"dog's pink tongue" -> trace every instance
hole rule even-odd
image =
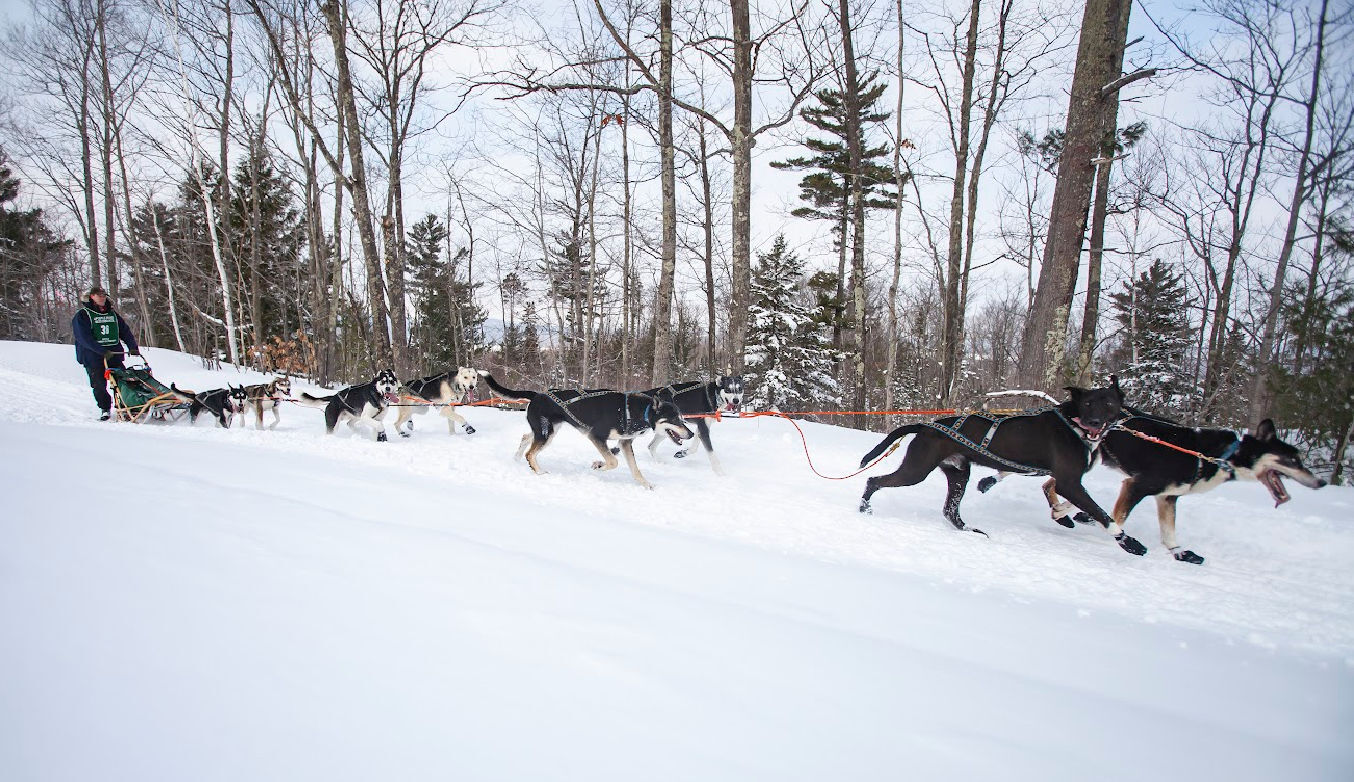
[[[1275,502],[1276,508],[1290,500],[1291,496],[1287,493],[1279,474],[1272,470],[1267,470],[1263,476],[1263,481]]]
[[[477,396],[475,390],[472,388],[465,393],[464,400],[469,403],[473,403],[477,401]]]
[[[393,404],[397,403],[401,400],[398,395],[393,393],[388,393],[383,395],[386,401]]]

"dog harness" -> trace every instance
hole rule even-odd
[[[622,408],[622,435],[637,434],[652,428],[651,417],[654,410],[654,397],[637,392],[623,392],[612,390],[577,391],[580,395],[566,401],[556,396],[560,389],[548,389],[543,393],[546,397],[559,406],[568,418],[580,429],[586,430],[591,428],[569,410],[570,405],[584,399],[619,393],[623,395]],[[631,432],[631,418],[629,410],[629,399],[633,396],[639,396],[647,401],[644,411],[644,426]]]
[[[1229,462],[1241,445],[1243,439],[1233,431],[1234,440],[1224,449],[1220,456],[1214,457],[1174,445],[1129,428],[1123,425],[1129,421],[1140,418],[1174,426],[1180,426],[1171,421],[1148,415],[1134,414],[1118,421],[1113,428],[1119,428],[1141,439],[1162,444],[1170,448],[1196,457],[1196,471],[1191,483],[1198,482],[1202,476],[1202,469],[1205,461],[1211,462],[1221,471],[1227,473],[1229,482],[1236,479],[1236,467]]]
[[[1000,424],[1015,418],[1034,417],[1051,411],[1065,424],[1092,453],[1110,430],[1119,426],[1125,419],[1119,419],[1102,429],[1100,436],[1093,439],[1085,435],[1082,429],[1067,419],[1057,406],[1050,406],[1007,416],[997,416],[984,413],[972,413],[959,416],[950,427],[936,422],[918,422],[918,424],[938,431],[953,440],[969,448],[985,458],[1003,466],[1007,472],[1028,475],[1051,475],[1051,471],[1014,462],[997,455],[990,450],[989,446]],[[959,431],[970,417],[991,423],[980,443],[976,443]]]
[[[682,384],[671,384],[664,389],[672,398],[676,405],[678,396],[691,392],[699,388],[703,390],[707,406],[704,412],[715,412],[718,408],[712,389],[713,383],[692,381]]]

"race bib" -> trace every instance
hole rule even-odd
[[[109,348],[116,347],[120,344],[120,337],[117,317],[115,313],[96,313],[90,310],[90,316],[94,340],[101,346]]]

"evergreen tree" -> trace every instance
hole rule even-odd
[[[253,334],[258,345],[274,335],[289,339],[304,323],[310,323],[307,270],[300,254],[307,236],[305,218],[299,209],[287,174],[276,165],[265,144],[258,142],[249,144],[249,155],[237,165],[233,179],[229,212],[230,232],[238,241],[233,253],[241,283],[241,296],[247,299],[255,320]]]
[[[769,253],[760,254],[752,276],[748,334],[744,374],[751,390],[752,404],[756,407],[818,406],[840,404],[840,389],[832,373],[833,353],[814,317],[814,309],[801,303],[804,268],[801,260],[787,251],[784,235],[778,237]]]
[[[535,378],[541,377],[542,363],[541,348],[537,323],[539,318],[535,301],[528,300],[524,306],[524,310],[522,318],[522,328],[523,332],[520,364],[525,375]]]
[[[777,169],[809,171],[800,181],[800,199],[810,205],[792,210],[794,216],[831,222],[839,257],[839,268],[835,278],[833,329],[833,346],[841,348],[841,332],[851,325],[844,323],[847,273],[848,228],[853,211],[850,177],[851,171],[845,103],[841,89],[824,88],[815,93],[818,103],[800,111],[801,118],[812,127],[824,132],[828,138],[807,137],[802,143],[813,154],[770,164]],[[863,80],[857,104],[861,154],[860,175],[864,209],[893,209],[900,195],[895,190],[894,172],[886,157],[890,149],[887,144],[872,145],[868,143],[870,127],[885,123],[892,114],[877,107],[886,87],[874,74]],[[867,239],[863,235],[853,237],[857,247]]]
[[[4,153],[0,150],[0,339],[34,339],[39,336],[37,312],[44,282],[60,263],[64,249],[71,243],[59,239],[47,226],[41,209],[17,210],[11,207],[19,195],[21,181],[14,177]]]
[[[839,241],[850,209],[847,176],[850,171],[842,90],[826,88],[814,93],[819,104],[801,110],[800,115],[809,125],[829,135],[828,139],[807,137],[802,144],[814,154],[770,164],[777,169],[811,171],[800,181],[800,199],[811,205],[792,210],[793,216],[833,221],[833,230]],[[893,209],[898,195],[891,190],[895,183],[892,167],[884,161],[889,151],[889,146],[864,144],[862,151],[863,190],[866,208]],[[862,132],[867,134],[870,126],[885,123],[892,113],[878,109],[877,104],[887,87],[872,76],[864,80],[859,101]]]
[[[1190,410],[1199,390],[1183,365],[1194,333],[1186,313],[1185,288],[1182,277],[1161,260],[1154,260],[1150,268],[1134,280],[1124,283],[1122,290],[1110,294],[1121,335],[1121,343],[1111,356],[1127,398],[1134,406],[1168,416],[1179,416]]]

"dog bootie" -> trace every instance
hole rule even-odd
[[[105,410],[101,412],[98,420],[102,422],[102,421],[106,421],[110,420],[111,416],[110,412]]]
[[[474,427],[468,424],[464,425],[464,431],[467,435],[474,434],[476,431]]]

